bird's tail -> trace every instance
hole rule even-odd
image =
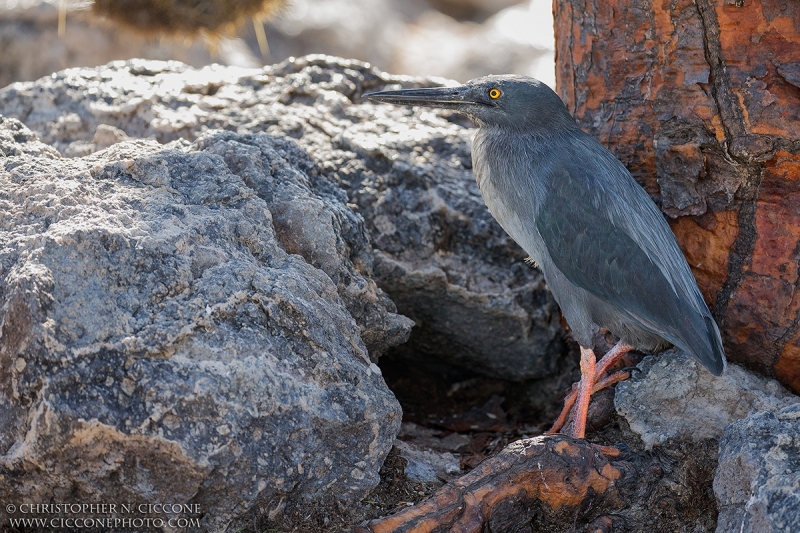
[[[715,321],[709,315],[703,315],[700,321],[686,317],[687,325],[691,324],[689,328],[682,328],[684,333],[679,342],[671,341],[677,346],[700,361],[714,376],[720,376],[726,367],[726,359],[719,330]],[[690,331],[690,335],[684,335]]]
[[[717,376],[721,375],[726,367],[727,363],[723,347],[719,329],[715,321],[709,316],[704,316],[707,334],[712,350],[712,356],[709,361],[705,361],[701,360],[708,370]]]

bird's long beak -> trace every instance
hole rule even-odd
[[[471,87],[462,85],[455,87],[429,88],[413,89],[368,93],[364,95],[368,99],[392,104],[447,108],[458,108],[468,104],[483,103],[476,101],[470,97]]]

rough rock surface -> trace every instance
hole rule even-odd
[[[398,315],[394,304],[369,276],[372,272],[373,256],[363,219],[346,206],[347,196],[320,176],[315,164],[293,141],[277,140],[271,142],[288,152],[287,157],[297,169],[286,169],[282,162],[261,155],[276,150],[268,144],[265,148],[264,135],[246,136],[224,133],[208,138],[201,138],[197,145],[222,157],[230,170],[239,175],[269,206],[275,231],[286,252],[302,255],[309,263],[325,272],[336,285],[344,304],[359,326],[361,336],[374,362],[389,348],[405,342],[408,338],[413,322],[404,316]]]
[[[379,348],[402,341],[409,322],[393,313],[391,303],[358,269],[369,269],[368,238],[361,219],[346,206],[343,194],[315,174],[313,162],[293,141],[259,134],[214,133],[164,146],[153,140],[126,141],[84,158],[63,158],[14,119],[1,118],[0,127],[0,343],[0,499],[6,502],[166,502],[198,504],[203,515],[201,531],[218,531],[256,504],[270,509],[270,519],[296,504],[334,498],[344,502],[358,501],[378,483],[378,472],[400,426],[400,407],[370,358],[361,334]],[[294,254],[314,251],[318,267]]]
[[[397,439],[395,445],[401,455],[407,462],[404,471],[406,475],[410,480],[418,482],[438,484],[440,485],[447,481],[451,481],[464,473],[461,469],[458,461],[450,452],[440,452],[415,446]]]
[[[761,376],[736,365],[729,365],[721,377],[713,376],[694,360],[675,348],[657,355],[646,357],[638,366],[632,377],[616,386],[615,405],[617,412],[626,419],[631,429],[640,436],[648,449],[673,438],[681,441],[696,442],[720,436],[728,424],[759,411],[775,411],[788,405],[800,403],[800,398],[790,393],[775,380]]]
[[[717,533],[739,532],[744,533],[788,533],[800,531],[800,428],[800,405],[795,404],[776,412],[763,412],[754,414],[727,427],[720,441],[719,464],[714,481],[714,489],[720,513],[718,518]]]
[[[800,238],[800,210],[796,209],[800,186],[800,110],[796,104],[800,91],[800,3],[780,0],[677,0],[669,2],[617,0],[598,2],[572,0],[554,3],[557,49],[557,77],[560,94],[583,127],[610,147],[673,219],[672,226],[720,326],[729,358],[778,379],[800,393],[800,281],[797,254]]]
[[[162,143],[182,138],[191,140],[208,128],[293,137],[318,164],[320,176],[347,193],[349,205],[364,217],[374,250],[373,278],[397,305],[399,311],[417,323],[404,352],[460,365],[483,374],[513,380],[539,378],[553,374],[564,351],[558,311],[540,273],[524,262],[524,254],[487,212],[471,172],[470,129],[462,126],[463,120],[446,112],[413,110],[361,102],[362,93],[392,84],[421,85],[432,81],[388,76],[361,63],[322,56],[311,56],[256,70],[216,67],[195,70],[178,63],[136,61],[115,63],[94,69],[71,69],[33,83],[16,84],[0,91],[0,114],[18,118],[65,155],[88,154],[97,148],[93,141],[101,125],[117,128],[132,138],[152,137]],[[305,259],[320,267],[308,254]]]

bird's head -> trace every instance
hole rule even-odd
[[[480,126],[498,126],[519,131],[557,129],[562,127],[573,128],[577,126],[559,97],[548,86],[533,78],[515,75],[493,75],[474,79],[458,87],[425,88],[377,92],[364,95],[369,99],[392,104],[435,107],[455,110],[468,116]]]

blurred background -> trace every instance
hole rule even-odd
[[[119,2],[76,0],[0,0],[0,88],[17,81],[31,81],[65,68],[101,65],[117,59],[141,58],[182,61],[198,68],[213,63],[253,68],[314,52],[364,60],[387,72],[420,76],[438,76],[463,81],[486,74],[515,73],[534,76],[553,87],[555,83],[552,0],[299,0],[288,0],[270,14],[238,17],[237,22],[215,32],[155,31],[154,26],[166,17],[140,17],[132,22],[122,19],[147,1],[124,0]],[[155,7],[180,4],[149,0]]]

